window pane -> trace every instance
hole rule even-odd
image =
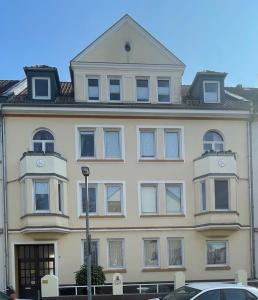
[[[142,185],[141,188],[141,207],[142,213],[156,213],[157,211],[157,186]]]
[[[223,141],[223,137],[222,139],[221,135],[214,131],[210,131],[206,133],[204,137],[204,141]]]
[[[156,240],[144,240],[144,263],[145,267],[157,267],[159,264],[159,260],[158,245],[158,241]]]
[[[155,132],[153,131],[141,131],[140,134],[140,149],[141,157],[155,157]]]
[[[204,180],[202,183],[201,181],[201,210],[206,210],[206,184]]]
[[[109,267],[114,268],[120,268],[124,267],[123,256],[123,244],[122,240],[111,240],[113,241],[108,241],[109,251]]]
[[[89,100],[99,100],[99,84],[98,79],[88,79],[88,92]]]
[[[98,266],[98,241],[96,240],[91,240],[91,261],[92,265],[97,266]],[[82,263],[86,262],[86,250],[87,244],[85,240],[84,243],[84,262]]]
[[[148,80],[142,79],[137,79],[137,101],[148,101],[149,99],[149,95]]]
[[[120,137],[120,132],[118,131],[105,131],[105,153],[105,157],[108,158],[120,158],[121,156]]]
[[[94,157],[95,153],[94,144],[94,132],[92,131],[90,132],[82,132],[80,133],[81,141],[81,156],[84,157]]]
[[[58,184],[58,204],[59,212],[63,212],[63,182],[59,181]]]
[[[35,182],[35,206],[36,210],[49,210],[49,189],[48,182]]]
[[[54,143],[50,142],[46,142],[45,145],[45,152],[49,153],[53,153],[54,151]]]
[[[121,213],[122,209],[121,208],[122,190],[122,186],[120,185],[108,185],[106,186],[107,200],[107,209],[108,213]]]
[[[96,185],[89,184],[88,187],[89,205],[89,213],[96,213],[97,208],[96,207]],[[82,187],[82,194],[81,192],[82,198],[82,212],[85,213],[86,213],[86,201],[85,203],[86,195],[86,190],[83,184]]]
[[[169,258],[169,265],[172,266],[182,265],[183,264],[182,247],[182,240],[178,239],[170,239],[168,240]]]
[[[40,141],[39,143],[35,142],[33,144],[33,148],[34,152],[42,152],[43,151],[42,148],[42,144]]]
[[[218,83],[205,83],[205,101],[208,102],[217,102],[218,100]]]
[[[180,153],[179,146],[179,133],[177,132],[167,132],[166,130],[165,135],[165,144],[166,158],[179,158],[179,151]]]
[[[212,290],[207,292],[206,292],[202,294],[198,297],[197,296],[196,300],[221,300],[220,295],[220,290]],[[234,299],[233,297],[232,299]]]
[[[175,213],[182,212],[182,185],[180,184],[166,184],[166,201],[167,213]]]
[[[170,95],[169,80],[158,80],[158,101],[161,102],[169,102],[170,100]]]
[[[232,300],[230,299],[239,300],[246,300],[246,291],[245,291],[241,289],[223,289],[224,299],[225,300]],[[257,300],[257,297],[256,298]]]
[[[120,100],[120,80],[118,79],[110,79],[110,100]]]
[[[229,207],[229,201],[228,196],[229,198],[228,189],[228,181],[226,180],[215,180],[215,209],[228,209]]]
[[[207,244],[207,264],[226,264],[226,242],[222,241],[208,241]]]
[[[38,131],[38,132],[34,134],[33,139],[34,140],[54,140],[54,139],[53,135],[49,132],[45,130],[42,130]]]
[[[38,97],[42,96],[43,97],[47,97],[49,96],[48,91],[48,87],[49,81],[46,79],[35,79],[35,96]]]

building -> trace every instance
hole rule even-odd
[[[126,15],[72,60],[70,65],[72,82],[60,82],[56,68],[45,66],[25,67],[27,86],[17,94],[11,95],[2,106],[4,121],[7,179],[9,251],[9,281],[17,290],[21,298],[37,297],[39,290],[39,280],[45,273],[55,273],[63,284],[74,284],[74,272],[78,270],[84,259],[85,211],[83,180],[80,166],[89,165],[91,172],[89,189],[90,201],[93,260],[104,268],[109,283],[114,272],[123,273],[125,282],[135,282],[172,281],[174,271],[185,271],[187,280],[215,280],[232,279],[237,270],[244,269],[252,276],[249,182],[248,139],[249,104],[224,86],[226,73],[207,71],[197,73],[191,86],[182,86],[182,77],[185,65],[138,24]]]

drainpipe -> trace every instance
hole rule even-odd
[[[3,210],[4,218],[4,241],[5,271],[5,280],[6,286],[9,285],[9,251],[8,226],[8,217],[7,196],[7,191],[6,170],[6,163],[5,138],[5,120],[3,115],[1,111],[2,130],[1,134],[2,152],[2,164],[3,184],[3,188],[2,193],[4,204]]]
[[[254,225],[254,210],[253,189],[253,170],[252,149],[252,133],[253,111],[253,102],[250,102],[250,117],[248,121],[247,127],[248,147],[248,173],[249,181],[248,179],[249,199],[249,210],[250,222],[250,247],[251,269],[251,277],[252,279],[256,277],[255,256],[255,246]]]

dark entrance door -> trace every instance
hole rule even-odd
[[[54,244],[43,244],[41,245],[21,245],[17,246],[18,266],[19,288],[19,298],[35,299],[35,300],[40,298],[41,284],[41,278],[46,275],[51,274],[55,274],[55,263]]]

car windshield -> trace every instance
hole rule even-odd
[[[163,298],[163,300],[189,300],[196,295],[201,292],[200,290],[193,288],[185,286],[184,286],[170,293]]]

